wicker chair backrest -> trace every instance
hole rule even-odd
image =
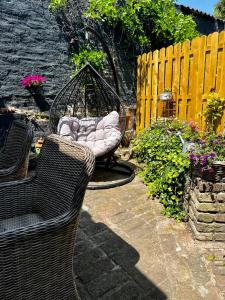
[[[49,212],[54,212],[52,217],[59,215],[71,209],[74,203],[73,201],[76,197],[76,205],[78,205],[76,196],[80,188],[84,192],[86,186],[89,178],[92,173],[94,166],[94,157],[90,150],[74,142],[69,142],[55,134],[51,134],[45,141],[40,156],[37,168],[37,176],[36,181],[39,187],[39,196],[36,205],[41,206],[41,211],[46,213],[49,218]],[[55,204],[56,197],[62,201],[57,201],[57,208],[51,209]]]
[[[4,153],[9,157],[10,163],[10,165],[13,165],[19,162],[19,160],[23,159],[23,156],[27,154],[28,150],[27,147],[30,147],[32,139],[33,134],[32,133],[32,129],[29,121],[27,124],[25,121],[19,120],[14,120],[9,130],[9,132],[5,142]]]

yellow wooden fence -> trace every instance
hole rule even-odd
[[[159,98],[159,94],[166,88],[172,91],[174,106],[174,116],[182,121],[195,121],[202,131],[205,129],[205,123],[204,112],[206,108],[207,96],[213,88],[221,97],[225,97],[225,30],[220,33],[215,32],[207,36],[198,37],[190,41],[186,41],[182,44],[178,44],[139,56],[137,64],[137,111],[136,122],[137,132],[145,128],[149,127],[152,122],[159,118],[163,117],[163,112],[165,109],[165,104]],[[218,132],[223,132],[225,120],[225,112],[218,127]]]

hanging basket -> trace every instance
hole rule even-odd
[[[210,168],[203,168],[199,166],[191,166],[191,172],[194,177],[199,177],[207,181],[214,182],[225,182],[225,161],[215,161]]]

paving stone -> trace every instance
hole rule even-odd
[[[92,236],[99,233],[107,230],[108,228],[104,223],[100,223],[100,222],[98,223],[87,223],[86,226],[83,227],[83,231],[88,235],[86,236]]]
[[[76,270],[76,272],[80,273],[81,272],[89,267],[89,265],[93,263],[103,259],[107,257],[106,256],[102,249],[96,248],[92,249],[88,249],[90,250],[80,254],[81,255],[76,255],[74,261],[74,266]]]
[[[122,211],[124,212],[121,212],[111,217],[111,221],[116,224],[120,224],[126,222],[131,219],[135,217],[134,216],[131,212],[126,211]]]
[[[131,282],[126,283],[118,289],[116,290],[111,291],[100,298],[103,300],[134,300],[141,299],[143,298],[145,294],[143,290],[133,281],[129,281]]]
[[[103,274],[103,273],[107,273],[113,271],[114,267],[115,269],[115,264],[108,258],[107,258],[96,261],[94,261],[90,264],[85,264],[85,266],[84,268],[80,267],[79,270],[76,271],[77,275],[83,283],[87,283],[97,278]],[[76,263],[75,265],[75,271],[76,269]]]
[[[123,269],[130,274],[136,272],[136,270],[135,266],[138,262],[140,258],[140,256],[138,252],[133,248],[129,247],[131,248],[125,248],[121,250],[111,254],[110,257],[114,262],[122,267],[122,269]]]
[[[130,280],[130,278],[127,273],[120,269],[116,269],[118,270],[114,270],[111,272],[103,274],[97,278],[93,280],[86,285],[87,289],[91,296],[95,299],[105,294],[111,290],[119,287]]]
[[[75,250],[77,254],[78,255],[79,255],[85,252],[90,251],[90,249],[94,248],[96,246],[93,244],[94,243],[86,239],[84,240],[83,240],[79,242],[76,243]]]

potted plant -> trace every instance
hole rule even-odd
[[[208,181],[219,182],[223,182],[225,177],[225,138],[221,136],[216,136],[215,133],[207,136],[206,140],[199,140],[196,144],[195,149],[189,153],[189,158],[191,163],[192,173],[194,175],[202,178]]]
[[[25,76],[22,80],[22,84],[24,88],[28,90],[33,97],[36,103],[40,110],[41,111],[46,111],[50,109],[50,105],[49,104],[46,100],[44,95],[43,84],[46,80],[46,78],[40,75],[27,75],[29,76]]]
[[[160,94],[159,99],[162,101],[168,101],[172,100],[172,93],[170,89],[169,88],[165,88]]]

